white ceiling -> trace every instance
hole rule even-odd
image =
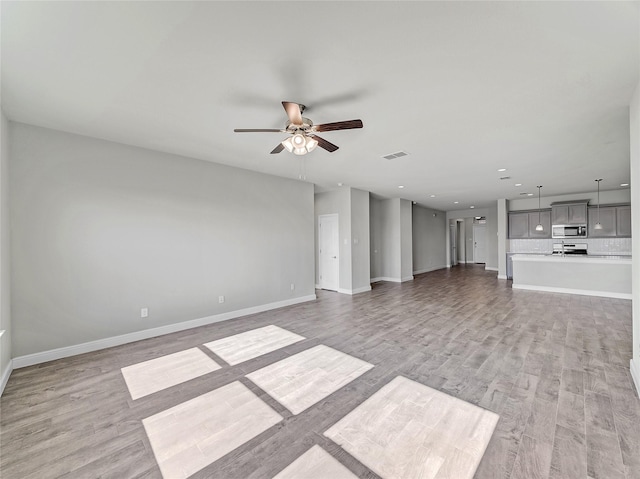
[[[2,108],[9,119],[292,178],[302,174],[321,189],[335,188],[338,182],[386,197],[399,196],[443,211],[486,206],[499,198],[515,199],[543,184],[542,196],[594,191],[594,178],[603,178],[602,190],[612,189],[629,180],[629,137],[628,104],[639,79],[640,2],[17,2],[2,1]],[[362,118],[365,129],[324,133],[323,137],[341,147],[333,155],[319,148],[302,159],[286,152],[276,155],[268,154],[286,135],[275,133],[237,134],[233,128],[281,128],[286,122],[282,99],[307,104],[306,116],[319,123]],[[403,149],[411,155],[390,161],[380,157]]]

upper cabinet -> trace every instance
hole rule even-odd
[[[630,205],[623,205],[619,206],[601,206],[598,213],[598,207],[589,207],[588,212],[589,221],[588,230],[588,236],[592,238],[623,237],[631,237],[631,209]],[[599,220],[602,227],[601,229],[594,229]]]
[[[617,231],[617,236],[622,237],[631,237],[631,205],[621,206],[616,207]]]
[[[557,225],[583,225],[587,223],[587,202],[579,202],[581,203],[563,204],[552,205],[552,224]]]
[[[523,213],[509,213],[508,218],[508,222],[509,238],[518,239],[529,238],[529,216],[527,212]]]
[[[529,238],[551,238],[551,211],[547,210],[543,211],[537,212],[532,212],[528,213],[529,219]],[[536,228],[539,223],[543,226],[543,231],[537,231]]]
[[[508,230],[510,239],[551,238],[551,210],[542,210],[539,212],[514,212],[508,214]],[[536,231],[536,226],[541,223],[544,231]]]
[[[616,237],[617,234],[616,229],[616,207],[600,207],[599,212],[597,207],[595,208],[591,207],[588,212],[589,219],[588,230],[588,237],[596,238],[597,237]],[[600,229],[596,229],[596,225],[599,221],[602,228]]]

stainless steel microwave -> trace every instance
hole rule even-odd
[[[587,225],[552,225],[552,238],[587,238]]]

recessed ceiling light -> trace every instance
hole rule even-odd
[[[622,183],[621,182],[620,187],[626,187],[630,185],[627,183]]]
[[[398,188],[401,189],[405,187],[403,185],[399,185]]]
[[[533,196],[533,193],[528,193],[527,196]]]
[[[343,186],[343,183],[340,182],[336,184],[340,187]]]
[[[472,205],[472,206],[469,207],[472,209],[474,209],[476,207]]]
[[[459,204],[459,201],[454,201],[454,204]]]
[[[415,201],[413,201],[413,204],[415,205],[418,203]]]
[[[501,172],[507,171],[506,170],[506,168],[501,168],[496,171]]]
[[[522,186],[522,184],[520,183],[516,183],[515,186],[518,187]]]
[[[434,194],[430,195],[431,198],[435,198],[436,196],[437,195],[432,195]]]

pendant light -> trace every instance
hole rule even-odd
[[[597,202],[598,200],[597,209],[597,221],[595,226],[594,227],[595,230],[602,230],[603,228],[600,222],[599,209],[600,211],[600,201],[599,197],[600,183],[603,179],[596,179],[597,185]]]
[[[540,232],[544,231],[544,228],[541,222],[541,216],[540,197],[540,191],[542,187],[541,185],[536,187],[538,188],[539,206],[538,210],[539,216],[539,220],[537,225],[535,229],[536,231]]]

